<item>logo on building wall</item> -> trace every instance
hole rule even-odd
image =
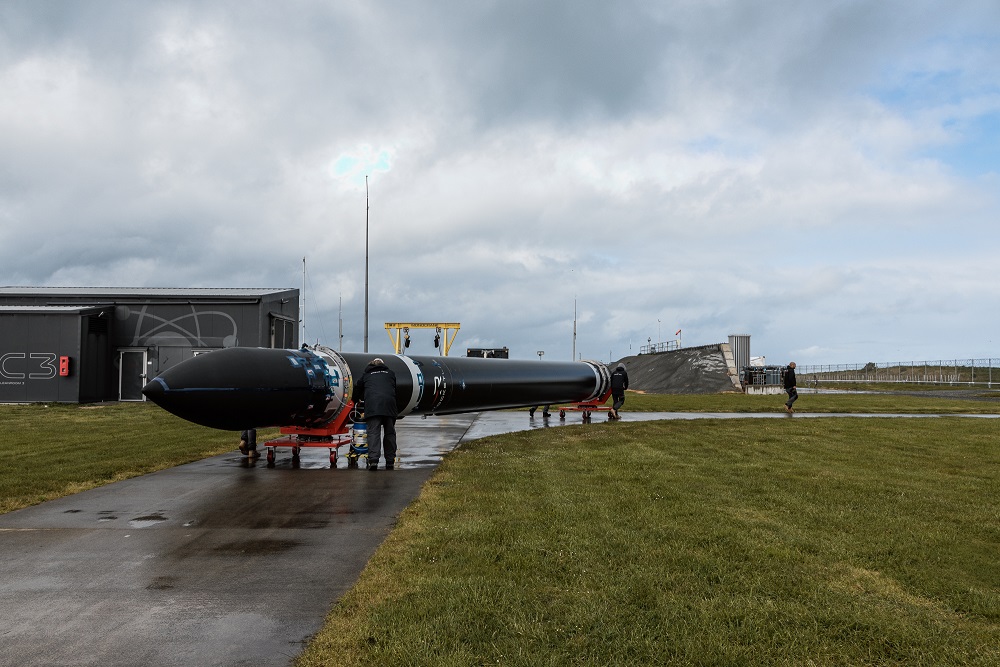
[[[3,380],[2,384],[23,384],[24,379],[40,380],[55,378],[58,373],[58,357],[57,353],[39,352],[26,353],[22,352],[11,352],[0,355],[0,376]]]
[[[173,318],[166,318],[149,312],[149,306],[145,305],[134,311],[127,306],[120,305],[115,308],[115,318],[131,327],[134,319],[131,345],[137,347],[156,345],[164,345],[202,347],[232,347],[238,345],[238,328],[235,319],[225,311],[199,311],[191,304],[190,311]]]

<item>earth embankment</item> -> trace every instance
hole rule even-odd
[[[627,357],[611,364],[610,368],[614,369],[618,363],[624,363],[629,376],[629,389],[651,393],[674,394],[704,394],[739,391],[733,380],[734,371],[727,360],[723,343]]]

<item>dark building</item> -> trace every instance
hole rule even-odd
[[[467,348],[467,357],[496,358],[501,358],[505,359],[509,358],[509,349],[505,347],[501,348]]]
[[[288,348],[298,348],[299,289],[211,289],[0,287],[0,402],[90,402],[108,400],[144,400],[140,390],[148,379],[195,354],[233,346]]]

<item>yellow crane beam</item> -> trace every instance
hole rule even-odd
[[[443,331],[444,335],[440,342],[443,356],[447,356],[460,328],[460,323],[420,322],[396,322],[392,323],[385,323],[385,328],[396,353],[400,355],[407,345],[409,340],[409,329],[435,329],[439,337]]]

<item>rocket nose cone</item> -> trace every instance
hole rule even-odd
[[[159,377],[157,377],[145,385],[141,391],[144,396],[155,403],[159,404],[165,395],[166,387],[164,381]]]
[[[330,391],[324,371],[326,363],[317,357],[297,351],[266,348],[243,348],[233,347],[198,355],[165,369],[142,389],[143,394],[160,407],[176,416],[200,425],[225,430],[240,430],[251,427],[260,428],[279,425],[311,425],[332,418],[327,415]]]

